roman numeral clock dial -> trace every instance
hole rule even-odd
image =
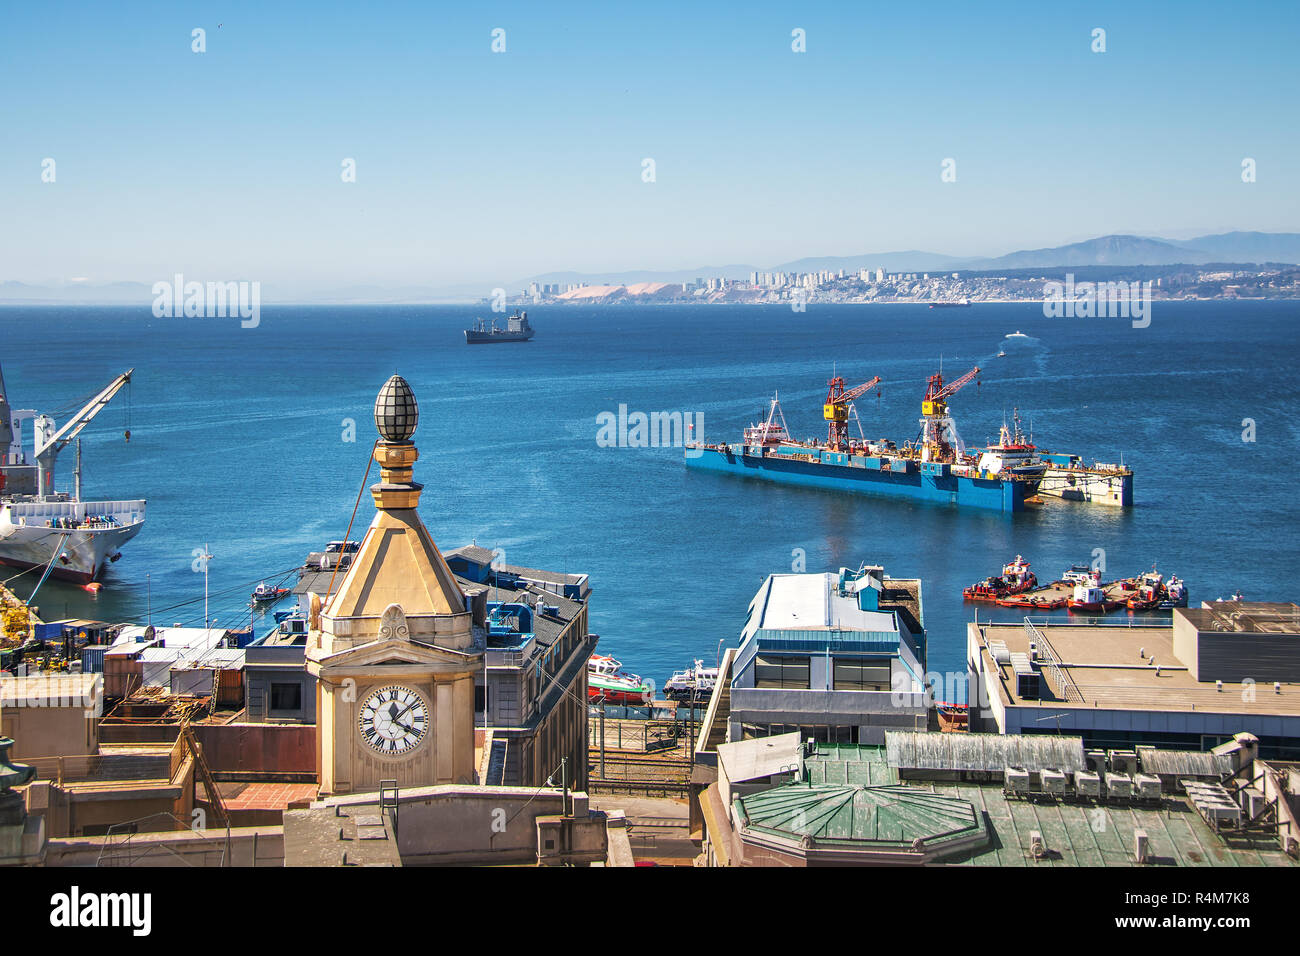
[[[412,689],[400,686],[387,686],[373,692],[363,701],[358,718],[359,730],[362,738],[370,748],[382,755],[397,756],[409,754],[419,746],[426,734],[428,723],[428,707],[423,697]]]

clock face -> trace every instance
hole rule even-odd
[[[428,726],[428,707],[423,697],[412,689],[401,686],[387,686],[372,692],[361,705],[358,721],[361,737],[374,750],[382,755],[399,756],[412,752],[423,740]]]

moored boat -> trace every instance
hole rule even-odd
[[[85,500],[82,495],[82,473],[79,434],[132,378],[133,368],[116,377],[59,428],[50,416],[28,409],[14,409],[8,401],[2,372],[0,376],[0,564],[23,569],[43,569],[46,575],[84,585],[97,583],[105,567],[121,558],[121,548],[141,531],[145,517],[145,499]],[[56,487],[56,466],[58,454],[74,441],[77,458],[71,490],[59,491]],[[30,455],[23,435],[26,422],[30,443]],[[130,441],[129,426],[124,437]]]
[[[621,662],[609,656],[593,655],[588,661],[588,698],[590,702],[632,706],[644,706],[653,703],[653,688],[638,675],[621,672]]]
[[[1112,598],[1102,585],[1099,572],[1094,572],[1087,582],[1075,583],[1072,595],[1066,605],[1071,612],[1102,613],[1124,606],[1124,600]]]
[[[665,684],[663,689],[666,697],[685,703],[704,701],[711,695],[718,676],[718,667],[705,667],[702,660],[696,659],[692,668],[675,672]]]
[[[1169,580],[1165,586],[1165,594],[1163,599],[1159,604],[1159,609],[1166,610],[1188,606],[1188,592],[1185,582],[1175,575],[1171,575]]]
[[[285,597],[290,593],[290,589],[283,587],[268,586],[265,582],[261,582],[252,593],[250,602],[254,605],[265,605],[277,602]]]
[[[1010,595],[1019,594],[1036,588],[1038,582],[1035,574],[1031,571],[1029,562],[1024,561],[1021,555],[1016,555],[1015,559],[1005,565],[1000,575],[987,578],[983,581],[963,589],[963,596],[966,600],[977,601],[995,602]]]

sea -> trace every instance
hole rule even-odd
[[[657,684],[698,658],[712,665],[738,639],[750,601],[768,574],[880,564],[891,577],[921,577],[930,672],[964,675],[966,625],[975,617],[1019,621],[1014,611],[964,604],[961,591],[1020,553],[1046,582],[1073,564],[1103,561],[1107,580],[1156,568],[1187,580],[1193,604],[1241,592],[1251,601],[1299,599],[1300,304],[1295,301],[1153,302],[1150,325],[1136,329],[1129,319],[1047,319],[1039,303],[1010,303],[935,310],[916,305],[701,306],[535,307],[527,310],[538,335],[530,343],[466,347],[462,330],[490,310],[449,306],[266,306],[255,329],[234,318],[158,318],[146,307],[0,307],[0,361],[12,406],[42,410],[60,422],[118,373],[134,367],[131,383],[82,434],[85,497],[149,499],[146,527],[107,571],[98,594],[50,580],[36,597],[42,617],[200,625],[205,618],[203,552],[208,549],[207,616],[223,626],[272,624],[247,606],[257,583],[292,583],[307,553],[344,536],[367,471],[375,393],[393,372],[409,380],[420,405],[415,478],[425,486],[419,512],[441,549],[472,543],[503,551],[506,563],[590,575],[590,628],[600,635],[599,649]],[[1135,505],[1127,510],[1057,501],[1013,515],[779,485],[687,469],[681,447],[618,447],[601,438],[601,424],[620,413],[681,412],[706,440],[735,440],[777,394],[795,436],[825,436],[821,408],[829,378],[840,374],[850,387],[880,375],[883,385],[855,405],[866,438],[915,439],[927,375],[958,376],[977,365],[982,371],[949,403],[967,445],[991,442],[1016,408],[1039,446],[1134,468]],[[60,457],[58,486],[71,486],[74,457],[71,447]],[[366,494],[351,535],[360,539],[374,512]],[[10,582],[24,597],[35,582],[29,573]]]

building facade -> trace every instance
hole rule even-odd
[[[928,717],[925,689],[926,644],[919,579],[888,579],[880,567],[865,567],[857,571],[844,568],[838,573],[769,575],[751,603],[738,650],[728,660],[728,672],[720,675],[714,694],[728,693],[728,741],[797,731],[805,738],[844,743],[881,743],[886,729],[926,729]]]

